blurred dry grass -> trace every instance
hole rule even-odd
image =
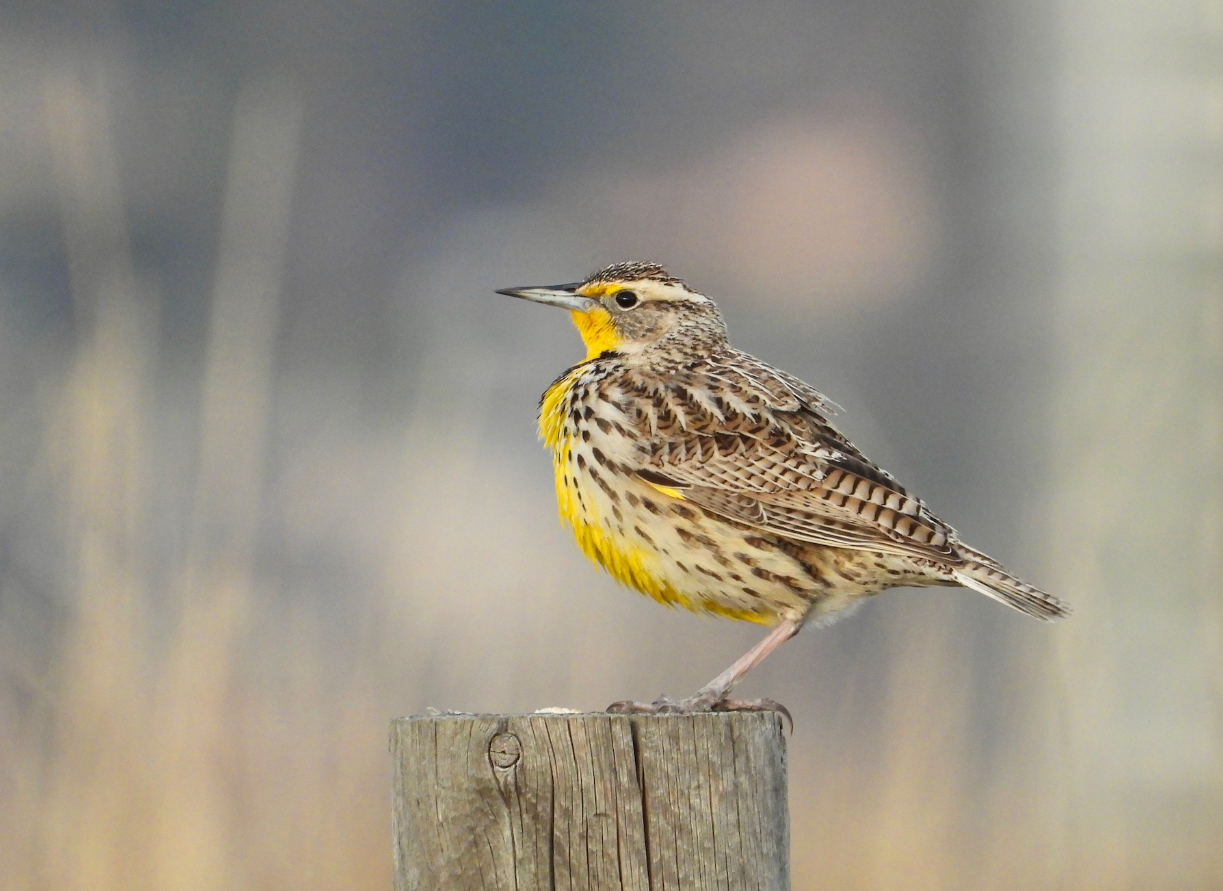
[[[105,103],[88,79],[58,78],[46,87],[46,112],[62,199],[80,343],[67,374],[44,391],[43,478],[57,503],[72,595],[45,674],[37,677],[28,701],[1,699],[7,767],[0,869],[9,888],[160,888],[385,886],[390,880],[385,840],[382,714],[370,697],[375,670],[372,660],[354,659],[338,685],[323,682],[321,628],[290,615],[265,616],[252,558],[260,507],[270,365],[298,112],[293,96],[272,83],[247,91],[238,108],[203,402],[195,515],[181,561],[157,574],[149,547],[158,518],[150,510],[155,382],[150,374],[154,326],[136,298]],[[275,627],[252,658],[249,643],[258,628]]]
[[[164,378],[166,342],[151,282],[136,273],[113,134],[117,125],[104,79],[66,64],[41,84],[37,143],[47,150],[71,280],[72,346],[39,366],[29,463],[6,462],[3,483],[39,529],[21,544],[46,565],[33,580],[5,572],[0,685],[0,875],[8,889],[387,888],[390,878],[386,720],[427,705],[504,711],[556,704],[596,707],[614,699],[696,687],[756,633],[669,613],[595,580],[554,526],[544,455],[527,470],[488,432],[504,376],[516,390],[547,382],[526,356],[512,368],[466,331],[485,320],[455,302],[425,301],[411,322],[419,330],[411,411],[375,427],[352,423],[344,382],[308,412],[336,411],[292,449],[277,448],[271,427],[302,384],[278,384],[285,265],[303,110],[295,90],[272,77],[244,88],[234,106],[207,343],[187,398]],[[1050,449],[1092,445],[1090,468],[1062,466],[1060,495],[1037,491],[1027,508],[1056,518],[1043,577],[1081,609],[1064,627],[1029,626],[953,592],[888,596],[847,623],[801,637],[752,682],[795,708],[800,725],[791,745],[795,888],[1202,888],[1223,886],[1223,727],[1219,726],[1223,608],[1210,580],[1219,563],[1218,270],[1202,275],[1198,322],[1146,339],[1156,312],[1121,323],[1098,282],[1076,267],[1085,297],[1060,320],[1068,357]],[[573,208],[597,204],[609,213],[583,233],[593,242],[636,247],[665,237],[695,268],[725,262],[724,278],[758,280],[760,249],[740,261],[708,246],[706,216],[759,231],[761,220],[784,218],[784,232],[805,232],[785,254],[835,228],[845,240],[817,255],[836,300],[888,297],[938,249],[926,177],[881,127],[843,120],[825,131],[804,113],[672,172],[568,186],[527,206],[472,215],[430,268],[410,272],[430,296],[475,290],[463,264],[475,254],[515,283],[527,239],[555,244],[544,260],[571,263]],[[1170,387],[1182,396],[1159,419],[1194,431],[1202,523],[1174,584],[1176,602],[1112,598],[1132,545],[1116,528],[1135,492],[1111,484],[1128,473],[1128,452],[1113,446],[1142,402]],[[811,273],[800,258],[767,262],[785,319],[803,314],[794,294]],[[711,198],[710,181],[731,176],[754,202],[737,218]],[[655,232],[633,224],[654,202],[682,208]],[[806,217],[782,185],[797,178],[813,208],[832,190],[837,199]],[[876,230],[894,262],[868,269]],[[1158,464],[1162,426],[1152,423],[1143,454]],[[1180,541],[1174,518],[1160,518],[1160,541]],[[507,234],[510,219],[527,219],[527,234]],[[513,435],[531,437],[525,416]]]

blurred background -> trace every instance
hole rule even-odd
[[[0,874],[10,889],[388,888],[390,880],[388,719],[428,708],[504,712],[691,693],[760,637],[760,629],[667,611],[593,572],[556,521],[549,459],[534,437],[536,398],[583,350],[564,314],[493,295],[494,287],[574,280],[613,260],[655,259],[721,303],[737,345],[798,374],[845,407],[842,428],[977,545],[1077,607],[1070,621],[1044,627],[967,591],[886,592],[842,624],[803,635],[754,673],[741,692],[785,701],[797,721],[790,748],[795,889],[1223,888],[1223,237],[1223,3],[1218,0],[765,0],[758,2],[495,3],[141,0],[49,4],[8,0],[0,16]]]

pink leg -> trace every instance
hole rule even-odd
[[[684,713],[735,710],[756,710],[777,711],[789,718],[789,713],[784,707],[771,700],[736,701],[727,699],[729,692],[756,666],[775,650],[800,631],[803,623],[800,619],[784,621],[773,629],[766,637],[691,697],[676,701],[664,695],[653,703],[641,703],[628,701],[613,703],[607,711],[622,713]]]
[[[734,687],[754,668],[785,642],[798,634],[802,626],[801,620],[784,620],[756,645],[696,693],[692,698],[696,700],[706,700],[712,703],[723,701]]]

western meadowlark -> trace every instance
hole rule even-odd
[[[654,263],[615,263],[574,284],[510,288],[497,292],[569,310],[585,344],[588,356],[562,374],[545,392],[539,406],[539,432],[552,454],[560,516],[573,530],[582,552],[620,582],[667,604],[776,627],[762,641],[693,696],[676,702],[664,697],[652,704],[618,703],[613,709],[684,710],[777,707],[769,701],[737,702],[726,699],[732,688],[755,666],[810,621],[818,622],[894,586],[964,586],[1042,620],[1066,615],[1066,604],[1016,578],[991,558],[961,542],[956,532],[848,441],[829,420],[833,404],[803,381],[732,347],[717,305]]]

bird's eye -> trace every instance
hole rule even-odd
[[[639,299],[637,294],[630,290],[621,290],[615,295],[614,299],[618,306],[624,309],[629,309],[637,305]]]

